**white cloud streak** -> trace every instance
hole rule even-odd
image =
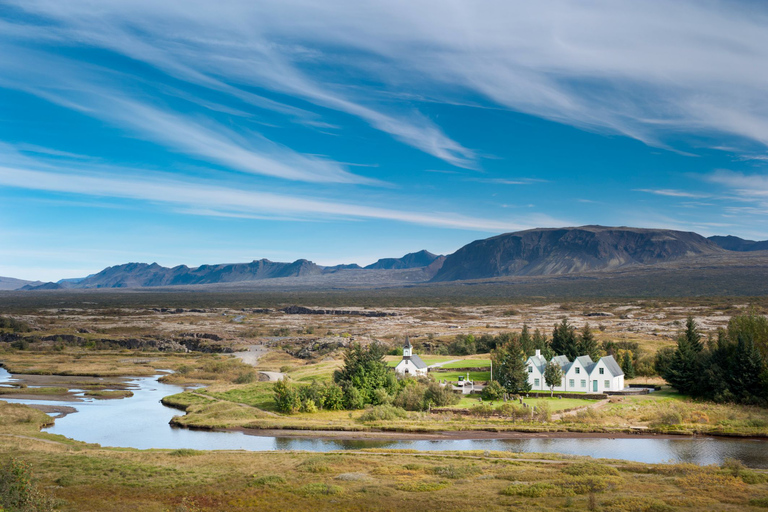
[[[113,167],[93,166],[95,172],[85,172],[59,165],[53,166],[13,152],[9,147],[0,145],[2,159],[12,165],[0,165],[0,186],[40,191],[132,200],[154,203],[169,207],[179,213],[216,217],[251,218],[278,220],[386,220],[437,227],[494,232],[525,229],[538,225],[547,225],[560,222],[545,215],[533,215],[513,221],[494,220],[468,216],[447,212],[427,212],[398,210],[338,201],[251,190],[246,187],[234,188],[207,181],[182,181],[176,178],[155,173],[150,176],[137,174],[136,170]]]
[[[609,0],[528,2],[501,0],[474,3],[462,0],[407,1],[403,0],[310,2],[306,0],[223,1],[213,4],[203,0],[114,0],[106,3],[89,0],[25,0],[16,2],[21,8],[54,21],[45,37],[109,49],[150,64],[181,79],[235,95],[248,94],[247,87],[261,87],[354,115],[400,140],[458,166],[473,166],[474,153],[444,135],[434,123],[417,113],[399,113],[377,101],[378,88],[452,103],[463,102],[468,92],[486,97],[500,106],[584,128],[619,133],[662,147],[668,134],[729,134],[764,146],[768,145],[768,107],[763,96],[768,74],[768,12],[760,3],[647,0],[643,2]],[[339,85],[351,76],[358,85],[353,88]],[[250,100],[261,105],[265,98],[258,96]]]
[[[709,197],[708,195],[689,192],[671,189],[635,189],[635,191],[647,193],[669,197],[688,198],[704,198]]]

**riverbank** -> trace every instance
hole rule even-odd
[[[172,419],[173,426],[202,429],[250,429],[256,431],[380,432],[431,435],[441,432],[491,432],[496,434],[514,432],[539,433],[596,433],[604,436],[640,434],[690,436],[704,435],[725,437],[768,438],[768,410],[747,406],[696,401],[668,390],[647,395],[614,397],[607,401],[568,400],[545,397],[524,398],[527,409],[516,405],[512,413],[505,403],[484,404],[477,398],[463,398],[461,404],[464,408],[429,412],[403,412],[395,417],[382,416],[365,410],[349,411],[321,411],[309,413],[276,414],[271,383],[255,383],[242,386],[213,386],[162,398],[164,404],[186,412]]]
[[[609,511],[648,510],[760,510],[768,493],[768,471],[748,469],[735,462],[703,467],[691,464],[653,464],[563,455],[486,450],[413,453],[408,450],[374,449],[312,453],[289,451],[250,453],[240,451],[156,450],[113,449],[73,441],[38,430],[52,421],[46,415],[25,406],[0,402],[0,465],[8,464],[11,457],[24,461],[39,490],[57,502],[58,510],[97,511],[147,510],[152,511],[243,511],[257,508],[262,511],[294,510],[339,511],[350,510],[387,511],[407,508],[428,511],[475,510],[480,502],[486,511],[570,508],[574,510],[599,509]]]

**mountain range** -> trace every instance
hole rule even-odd
[[[321,266],[303,258],[290,263],[274,262],[264,259],[243,263],[166,267],[156,264],[130,263],[109,267],[89,277],[45,283],[0,278],[0,290],[63,290],[70,289],[172,287],[186,286],[225,287],[271,282],[274,286],[359,287],[405,286],[422,283],[437,283],[500,278],[577,275],[596,273],[603,275],[634,269],[659,268],[673,264],[683,264],[695,270],[698,259],[707,258],[710,266],[714,260],[719,267],[733,265],[731,255],[768,249],[768,241],[758,242],[727,236],[704,237],[696,233],[670,230],[621,227],[583,226],[566,228],[542,228],[504,234],[469,243],[448,256],[436,255],[425,250],[407,254],[400,258],[383,258],[365,268],[355,264]],[[736,263],[741,266],[748,255],[744,254]]]

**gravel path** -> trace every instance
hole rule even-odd
[[[233,354],[247,364],[255,367],[261,357],[268,352],[268,348],[262,345],[249,345],[247,351],[237,352]],[[274,382],[278,381],[285,377],[285,374],[280,372],[264,371],[259,371],[260,380],[265,381],[263,380]]]

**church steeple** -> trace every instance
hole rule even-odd
[[[403,358],[409,358],[412,356],[412,352],[413,348],[410,342],[408,335],[406,335],[405,340],[403,347]]]

